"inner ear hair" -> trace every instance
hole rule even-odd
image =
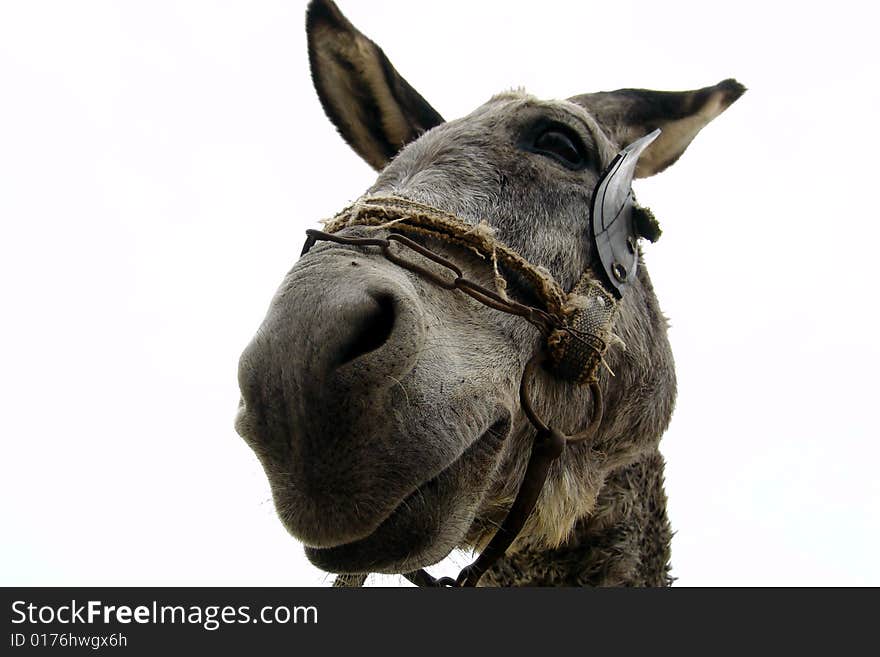
[[[647,177],[658,173],[677,161],[700,130],[724,111],[746,91],[745,86],[733,79],[726,79],[713,86],[687,91],[657,91],[642,89],[626,89],[582,95],[570,99],[585,107],[593,114],[610,136],[617,141],[621,148],[658,128],[662,131],[660,135],[641,156],[636,170],[636,178]]]
[[[309,4],[306,23],[312,79],[325,112],[349,145],[375,169],[381,170],[403,146],[434,126],[443,123],[443,118],[395,69],[380,47],[354,27],[331,0],[314,0]]]

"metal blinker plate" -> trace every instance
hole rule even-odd
[[[594,191],[591,206],[591,227],[592,237],[608,281],[617,297],[621,299],[625,288],[635,280],[638,261],[638,250],[633,248],[637,235],[633,221],[633,206],[632,183],[639,158],[644,151],[660,134],[661,130],[657,129],[627,146],[613,160],[602,175]]]

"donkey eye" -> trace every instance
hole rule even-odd
[[[580,139],[559,126],[552,126],[538,132],[528,150],[555,159],[568,168],[578,170],[586,167],[587,159],[584,147]]]

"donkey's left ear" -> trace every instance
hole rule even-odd
[[[587,108],[618,147],[622,148],[658,128],[662,130],[661,134],[640,157],[636,171],[636,178],[648,177],[665,169],[676,161],[701,129],[725,110],[745,92],[746,88],[736,80],[728,79],[716,85],[696,90],[679,92],[667,92],[637,89],[626,89],[582,95],[569,99]]]
[[[351,24],[332,0],[312,0],[307,9],[307,33],[309,57],[313,81],[326,114],[352,148],[375,169],[381,170],[403,146],[431,128],[444,122],[442,116],[398,73],[380,48]]]

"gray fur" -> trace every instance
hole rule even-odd
[[[279,517],[316,565],[332,572],[401,572],[436,563],[457,547],[480,547],[488,541],[516,494],[535,432],[519,407],[518,388],[523,368],[540,341],[529,324],[436,286],[366,250],[321,243],[299,260],[285,277],[255,338],[242,355],[239,374],[242,397],[236,427],[261,459],[270,480]],[[487,221],[499,238],[535,264],[547,268],[567,290],[590,265],[592,254],[587,232],[590,197],[602,169],[624,143],[661,125],[669,135],[639,175],[649,175],[675,161],[699,129],[742,94],[742,86],[726,81],[711,88],[674,94],[634,90],[579,96],[567,101],[542,101],[518,91],[497,95],[465,118],[438,124],[403,147],[384,167],[368,194],[399,195],[447,210],[470,222]],[[675,374],[664,319],[643,262],[636,283],[623,301],[615,329],[627,349],[612,348],[599,382],[605,397],[605,418],[594,441],[569,448],[553,467],[535,511],[507,557],[487,574],[486,583],[560,585],[660,585],[668,583],[669,534],[658,443],[670,420],[675,398]],[[518,144],[525,129],[540,118],[553,118],[580,136],[594,160],[584,171],[572,171],[541,154],[522,151]],[[592,411],[587,391],[546,376],[535,382],[536,407],[552,425],[572,434],[587,422]],[[358,152],[373,163],[386,144],[366,144],[371,126],[350,127],[351,117],[388,104],[391,90],[377,104],[362,96],[348,99],[367,108],[360,113],[327,107],[328,115]],[[346,34],[338,9],[328,0],[315,0],[309,9],[312,63],[331,60],[314,54],[331,31],[335,53]],[[459,264],[468,277],[492,287],[492,269],[471,254],[430,240],[429,245]],[[394,115],[431,116],[414,90]],[[341,85],[347,90],[406,84],[391,67],[388,79]],[[322,78],[338,80],[342,72],[389,70],[374,64],[344,67]],[[369,58],[382,51],[359,32],[350,36],[373,45],[356,51]],[[364,336],[382,336],[368,351],[353,349]],[[344,97],[338,89],[321,95],[325,103]],[[349,228],[346,234],[376,233],[364,228]],[[390,317],[394,323],[385,335],[380,325]]]

